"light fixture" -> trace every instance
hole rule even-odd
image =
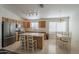
[[[39,11],[37,10],[26,10],[26,16],[38,16],[39,15]]]
[[[39,18],[40,16],[40,12],[39,11],[34,9],[29,9],[31,10],[26,10],[26,18],[31,19]]]

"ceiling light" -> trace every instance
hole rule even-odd
[[[29,18],[33,19],[36,18],[36,19],[40,17],[40,12],[38,10],[34,10],[30,9],[31,10],[26,10],[26,18],[28,18],[29,20]]]

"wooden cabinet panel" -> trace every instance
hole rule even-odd
[[[2,47],[5,47],[10,45],[14,43],[15,41],[16,43],[16,38],[15,40],[16,36],[12,36],[4,38],[2,45]]]
[[[19,34],[20,33],[16,32],[16,41],[19,41]]]
[[[30,22],[27,22],[27,28],[30,28]]]
[[[46,26],[46,21],[39,21],[39,28],[45,28]]]
[[[26,28],[30,28],[30,23],[32,22],[28,21],[24,21],[23,23],[23,27]]]

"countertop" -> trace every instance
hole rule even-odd
[[[37,36],[44,36],[44,33],[23,33],[18,35],[26,35]]]
[[[27,31],[36,32],[45,32],[47,31],[43,28],[41,29],[27,29],[24,31],[29,32]]]

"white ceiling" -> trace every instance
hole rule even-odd
[[[62,5],[56,4],[44,4],[44,8],[40,8],[38,4],[13,4],[15,5],[11,4],[10,5],[9,4],[5,5],[2,5],[3,7],[16,14],[17,15],[18,15],[22,18],[26,18],[26,12],[25,14],[26,10],[34,9],[35,10],[39,10],[40,12],[40,18],[50,18],[63,16],[61,17],[65,16],[63,17],[68,16],[75,12],[79,10],[79,5],[70,5],[66,4],[68,5],[63,4],[65,5],[61,4]]]

